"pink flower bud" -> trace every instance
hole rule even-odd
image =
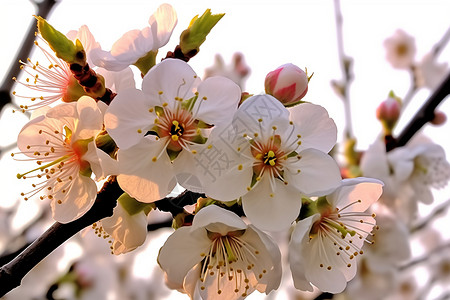
[[[430,122],[434,125],[441,125],[445,123],[447,119],[447,118],[445,113],[440,111],[435,111],[435,115],[432,121]]]
[[[275,70],[268,73],[265,79],[265,89],[266,93],[272,95],[280,101],[286,106],[291,106],[297,104],[306,95],[308,88],[308,77],[305,71],[302,70],[298,67],[289,63],[281,66]]]
[[[391,135],[394,128],[400,116],[401,110],[401,100],[398,98],[391,92],[388,98],[379,105],[376,111],[377,118],[381,121],[384,131],[385,135]]]
[[[382,102],[378,107],[376,111],[376,115],[379,120],[382,121],[391,123],[391,122],[395,123],[398,119],[400,115],[401,105],[399,101],[396,98],[390,97],[389,98]]]

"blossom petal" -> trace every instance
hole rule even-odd
[[[263,230],[278,231],[288,229],[292,223],[299,215],[302,202],[301,200],[302,194],[289,186],[284,185],[284,183],[277,179],[274,180],[274,188],[272,191],[271,183],[268,176],[263,176],[261,180],[246,194],[242,196],[242,204],[244,212],[251,222],[257,227]]]
[[[241,96],[241,91],[238,85],[228,78],[222,77],[209,77],[199,85],[197,89],[198,94],[198,98],[194,106],[193,111],[197,119],[201,120],[209,124],[216,124],[230,121],[237,109]]]
[[[347,284],[346,278],[341,270],[345,271],[347,270],[336,266],[336,263],[343,262],[336,254],[332,245],[328,244],[322,244],[322,241],[318,238],[311,240],[309,247],[309,252],[307,255],[312,259],[308,259],[306,267],[308,271],[305,277],[320,290],[324,292],[339,293],[343,291]],[[353,271],[353,277],[356,273],[355,263],[354,263],[351,268]],[[329,269],[327,265],[334,266]],[[322,255],[317,256],[318,253],[322,253]],[[331,259],[327,262],[326,258]],[[318,266],[322,263],[322,267]],[[322,261],[323,258],[325,261]]]
[[[174,99],[177,97],[187,100],[195,95],[193,89],[200,80],[191,67],[185,62],[178,59],[166,59],[154,66],[144,77],[142,84],[142,90],[149,98],[153,106],[157,105],[162,107],[163,103],[167,103],[170,110],[174,111],[179,102]]]
[[[82,96],[77,102],[77,109],[79,122],[77,123],[76,130],[73,134],[73,139],[87,139],[95,137],[102,128],[103,126],[103,117],[101,112],[97,104],[94,99],[88,96]]]
[[[100,48],[96,48],[91,50],[90,54],[90,58],[93,64],[99,67],[104,68],[110,71],[114,71],[117,72],[122,70],[129,66],[131,64],[127,61],[119,61],[108,51],[103,50]]]
[[[176,183],[173,179],[174,175],[173,168],[166,153],[162,153],[161,158],[155,159],[163,151],[165,151],[163,140],[154,141],[147,138],[143,138],[140,143],[126,150],[119,149],[118,154],[119,169],[121,173],[118,177],[118,181],[122,189],[128,193],[131,197],[135,198],[139,201],[147,203],[153,202],[167,196],[173,189]]]
[[[383,191],[383,183],[377,179],[360,177],[358,178],[346,179],[342,180],[341,186],[334,191],[334,192],[327,196],[327,200],[332,206],[340,209],[348,205],[348,204],[358,202],[359,199],[362,202],[350,206],[345,210],[346,212],[351,211],[364,212],[375,202],[379,199]]]
[[[230,211],[226,210],[215,205],[210,205],[203,208],[196,214],[193,222],[191,227],[191,231],[197,230],[201,228],[205,228],[211,232],[219,233],[224,236],[229,232],[237,230],[246,229],[247,226],[243,220],[234,213]]]
[[[208,252],[212,241],[207,237],[206,230],[199,230],[192,232],[190,227],[181,227],[174,232],[167,240],[161,249],[158,256],[158,262],[162,269],[166,272],[167,278],[170,282],[182,289],[184,279],[188,272],[205,257],[200,255]]]
[[[258,281],[256,288],[259,291],[268,294],[273,290],[277,289],[281,282],[282,272],[281,253],[278,246],[271,237],[254,226],[251,223],[241,239],[253,246],[253,248],[258,249],[258,268],[263,271],[263,272],[257,275],[263,274],[263,276]],[[268,272],[264,274],[264,269]]]
[[[252,160],[247,159],[251,155],[248,142],[236,133],[232,126],[228,125],[218,126],[213,129],[207,143],[202,151],[198,152],[194,158],[196,160],[197,176],[204,184],[205,193],[212,198],[227,201],[234,200],[246,193],[249,186],[250,186],[253,173],[252,164]]]
[[[341,182],[341,177],[339,168],[337,164],[331,156],[315,149],[310,148],[299,153],[300,160],[296,157],[289,158],[290,162],[286,164],[286,170],[284,174],[285,178],[289,184],[307,195],[323,195],[339,186]]]
[[[120,38],[114,43],[111,49],[111,54],[117,61],[126,63],[130,65],[136,62],[139,58],[143,56],[149,51],[153,48],[153,36],[150,28],[147,27],[142,30],[135,29],[127,32]]]
[[[157,11],[150,17],[148,22],[152,30],[154,41],[154,45],[152,50],[156,50],[161,47],[167,44],[173,31],[173,30],[177,23],[177,15],[175,11],[171,5],[164,3],[158,7]]]
[[[70,189],[63,193],[59,185],[63,185],[64,183],[56,184],[53,190],[58,192],[53,194],[54,199],[51,203],[53,218],[57,221],[63,223],[67,223],[79,218],[87,211],[91,208],[95,201],[97,193],[97,187],[94,181],[90,178],[85,176],[80,175],[73,178]],[[58,200],[62,200],[62,202],[58,204]]]
[[[150,128],[153,123],[152,115],[148,111],[150,106],[146,102],[146,97],[140,90],[130,89],[119,93],[111,103],[104,117],[105,126],[108,132],[114,140],[120,149],[126,149],[138,143],[144,136]]]
[[[298,222],[295,227],[291,235],[291,239],[289,245],[289,262],[293,280],[295,287],[300,290],[304,291],[308,291],[312,292],[313,288],[309,281],[306,277],[307,267],[307,262],[308,258],[305,253],[305,247],[309,240],[309,235],[312,225],[320,218],[320,214],[316,214]]]
[[[314,148],[326,153],[328,153],[335,145],[337,137],[337,128],[333,120],[329,116],[327,110],[321,106],[308,103],[303,103],[289,109],[290,113],[290,118],[297,126],[298,133],[301,135],[301,144],[300,149]]]
[[[109,71],[103,68],[96,68],[96,72],[104,77],[106,86],[117,93],[129,89],[135,89],[136,87],[133,71],[128,67],[118,72]]]
[[[282,119],[289,120],[289,112],[275,97],[265,94],[253,96],[245,100],[239,108],[233,119],[233,123],[238,133],[244,132],[251,136],[255,133],[260,133],[262,129],[272,125],[274,120]]]
[[[113,251],[116,255],[128,252],[133,250],[140,246],[145,242],[147,234],[147,217],[143,211],[133,215],[130,215],[123,207],[119,200],[117,205],[114,209],[112,217],[106,218],[101,220],[103,229],[114,239],[113,246]]]

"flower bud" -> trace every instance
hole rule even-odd
[[[434,125],[441,125],[445,123],[447,119],[446,114],[443,112],[439,111],[435,111],[433,120],[429,121]]]
[[[376,111],[376,115],[383,125],[386,134],[391,134],[394,127],[400,116],[401,108],[401,103],[400,99],[391,92],[388,98],[379,105]]]
[[[308,79],[307,73],[294,65],[290,63],[283,65],[273,71],[268,73],[265,79],[265,89],[266,93],[273,96],[283,103],[287,107],[293,106],[300,103],[300,100],[306,95],[308,88],[308,84],[310,77]]]

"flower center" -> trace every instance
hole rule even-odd
[[[174,141],[178,141],[179,137],[181,137],[185,131],[183,125],[180,125],[178,121],[174,120],[172,121],[172,125],[170,129],[171,139]]]
[[[275,166],[277,159],[275,153],[271,150],[264,154],[263,159],[264,164],[272,166],[272,167]]]
[[[310,236],[310,242],[314,239],[319,239],[317,242],[321,243],[321,249],[334,248],[339,259],[331,258],[325,253],[319,253],[320,261],[320,267],[329,270],[340,265],[345,265],[349,268],[352,266],[351,261],[358,255],[364,254],[361,249],[364,241],[372,245],[374,242],[367,239],[367,235],[373,235],[371,232],[374,227],[378,229],[375,222],[375,214],[371,214],[363,212],[353,211],[345,211],[350,207],[359,204],[362,200],[357,200],[340,209],[337,208],[333,209],[328,203],[328,206],[324,205],[320,208],[321,218],[311,227]],[[318,199],[318,202],[326,202],[325,197]]]
[[[249,289],[255,285],[259,279],[261,279],[267,271],[257,263],[260,252],[251,245],[242,240],[241,237],[245,232],[245,230],[230,231],[224,236],[218,233],[208,232],[208,236],[211,240],[211,246],[208,254],[203,253],[200,255],[204,258],[200,277],[201,285],[201,290],[205,290],[206,286],[210,286],[209,281],[216,283],[217,290],[217,294],[222,294],[222,288],[226,286],[231,282],[234,282],[234,292],[245,298],[249,293]]]

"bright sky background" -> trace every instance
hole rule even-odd
[[[264,78],[268,72],[285,63],[293,63],[314,73],[307,95],[304,100],[325,106],[342,132],[344,122],[342,104],[331,88],[330,80],[342,78],[337,51],[334,5],[332,0],[209,0],[196,1],[174,0],[168,1],[178,13],[178,24],[168,45],[161,49],[158,58],[162,57],[178,43],[178,37],[196,14],[202,14],[206,8],[211,8],[212,13],[227,13],[213,30],[199,52],[189,63],[201,77],[205,68],[213,65],[215,53],[221,53],[226,63],[230,62],[233,53],[241,52],[252,71],[247,83],[247,91],[255,94],[264,92]],[[446,0],[345,0],[340,4],[344,20],[344,52],[354,59],[354,71],[355,79],[350,87],[354,130],[359,141],[358,148],[365,149],[374,140],[380,130],[375,117],[375,109],[391,90],[401,97],[407,92],[410,80],[408,72],[393,69],[385,59],[384,40],[400,28],[415,37],[417,49],[416,60],[420,60],[444,34],[449,26],[450,1]],[[86,24],[104,49],[108,49],[126,31],[145,27],[150,16],[162,2],[138,0],[62,0],[54,9],[48,20],[55,28],[64,33]],[[0,78],[4,75],[35,13],[33,5],[27,0],[0,0],[0,37],[1,41]],[[20,187],[15,175],[18,171],[17,164],[6,155],[0,163],[3,179],[0,184],[4,192],[0,206],[10,206],[25,185]],[[6,108],[0,121],[0,146],[6,146],[13,142],[26,119]],[[449,141],[450,123],[437,127],[428,126],[425,132],[439,143],[443,143],[448,153],[450,148]],[[411,111],[418,108],[431,92],[423,88],[415,97],[410,107]],[[438,60],[450,62],[450,48],[448,44]],[[444,103],[440,108],[450,114],[450,103]]]

